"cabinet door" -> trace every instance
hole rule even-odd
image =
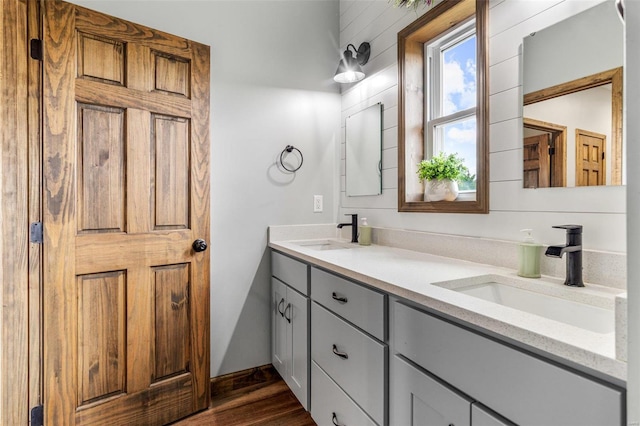
[[[284,317],[284,310],[286,306],[286,286],[279,280],[272,278],[272,295],[271,300],[272,310],[272,362],[274,366],[283,378],[287,377],[287,372],[286,370],[288,354],[287,345],[287,322]]]
[[[289,340],[289,349],[291,352],[288,372],[287,383],[305,409],[308,409],[309,363],[309,338],[308,327],[309,299],[301,295],[291,288],[287,288],[287,292],[285,312],[285,321],[288,329],[287,336]]]
[[[390,425],[410,425],[423,426],[440,425],[471,426],[470,418],[471,400],[411,365],[403,359],[394,356],[391,363],[390,380],[392,384],[390,408]]]
[[[498,416],[491,412],[481,405],[473,403],[471,411],[471,421],[473,426],[515,426],[515,424],[505,419]]]

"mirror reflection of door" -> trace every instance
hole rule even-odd
[[[537,135],[524,138],[524,163],[523,167],[524,177],[524,187],[529,188],[549,187],[550,175],[550,142],[551,138],[549,133],[544,133]]]
[[[525,118],[524,123],[523,180],[523,188],[529,188],[561,187],[566,185],[566,126]]]
[[[606,170],[602,177],[604,185],[620,185],[624,183],[623,109],[623,100],[624,28],[619,18],[613,1],[595,0],[588,6],[582,2],[585,9],[563,20],[531,33],[523,39],[522,62],[523,117],[567,125],[567,167],[566,186],[571,187],[579,185],[576,177],[580,171],[580,165],[575,164],[576,152],[575,129],[586,129],[606,135]],[[542,24],[548,18],[540,16]],[[548,17],[555,16],[552,11]]]
[[[576,186],[591,186],[604,185],[606,173],[605,153],[606,145],[606,135],[580,129],[576,129]]]

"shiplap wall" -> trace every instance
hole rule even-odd
[[[397,33],[428,9],[422,6],[417,13],[411,9],[393,7],[387,0],[340,0],[340,44],[344,49],[350,42],[357,47],[363,41],[371,42],[371,58],[363,68],[368,78],[356,84],[342,87],[342,126],[340,207],[338,221],[346,213],[355,213],[368,218],[369,225],[510,240],[520,240],[519,229],[533,228],[538,241],[547,244],[556,244],[564,241],[563,231],[551,229],[552,225],[575,223],[584,225],[584,247],[590,249],[626,252],[625,187],[522,189],[522,88],[521,54],[523,37],[597,4],[603,0],[491,0],[489,17],[490,113],[490,215],[418,213],[398,213],[397,208],[397,152],[398,96]],[[345,193],[344,126],[346,117],[376,102],[383,102],[383,192],[381,196],[347,197]]]

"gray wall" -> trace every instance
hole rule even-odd
[[[339,57],[337,46],[339,14],[338,0],[279,1],[111,1],[75,0],[78,4],[206,44],[211,46],[211,157],[212,202],[211,281],[211,375],[215,376],[270,363],[269,260],[266,243],[268,225],[309,223],[326,223],[335,221],[337,207],[338,169],[336,155],[339,140],[340,98],[337,85],[332,80]],[[295,176],[282,174],[275,166],[275,159],[288,143],[297,147],[304,153],[304,166]],[[324,195],[324,213],[313,213],[313,194]]]

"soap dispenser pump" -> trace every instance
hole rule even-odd
[[[540,271],[540,262],[542,245],[535,243],[531,229],[524,229],[520,231],[526,234],[523,241],[518,246],[518,275],[527,278],[538,278],[541,276]]]

